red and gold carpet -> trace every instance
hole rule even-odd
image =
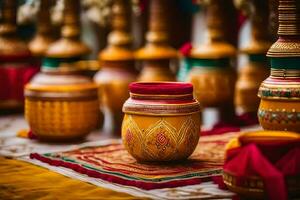
[[[198,184],[204,181],[212,180],[211,178],[221,175],[224,156],[225,145],[231,138],[235,137],[240,133],[236,132],[215,136],[202,136],[195,151],[188,160],[174,163],[139,163],[127,153],[122,144],[116,142],[107,145],[99,146],[85,147],[70,151],[55,153],[40,154],[34,153],[30,155],[31,158],[44,162],[53,166],[69,168],[79,173],[92,177],[101,179],[110,182],[128,186],[140,188],[146,190],[192,185]]]

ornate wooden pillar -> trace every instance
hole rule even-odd
[[[22,109],[24,99],[23,98],[23,87],[38,70],[38,68],[32,65],[32,58],[29,50],[25,42],[20,39],[17,35],[17,25],[16,21],[17,7],[17,0],[2,0],[1,5],[2,13],[0,22],[0,109],[9,111],[15,110]]]
[[[103,111],[108,110],[112,117],[112,122],[109,127],[104,127],[110,132],[119,136],[121,133],[121,124],[123,119],[122,106],[129,96],[128,89],[128,85],[136,79],[136,74],[134,62],[134,53],[131,49],[132,41],[132,37],[130,33],[130,21],[131,15],[130,0],[115,0],[113,6],[113,12],[112,31],[108,37],[108,46],[103,51],[99,53],[99,57],[101,69],[95,76],[94,78],[99,87],[99,95]],[[106,114],[106,120],[109,115]]]
[[[80,40],[80,32],[81,34],[80,25],[80,0],[64,0],[65,6],[63,24],[61,31],[61,38],[55,42],[51,45],[49,47],[45,54],[45,58],[42,63],[43,67],[47,67],[50,68],[54,67],[58,67],[63,64],[73,63],[80,60],[90,52],[89,47]]]
[[[269,23],[268,22],[269,13],[267,12],[268,8],[268,1],[264,0],[253,0],[249,1],[244,1],[244,6],[240,9],[243,9],[247,15],[250,20],[251,28],[250,43],[246,46],[239,50],[248,57],[248,63],[241,68],[236,86],[235,103],[236,107],[240,109],[244,112],[251,113],[256,113],[259,105],[259,99],[257,96],[257,92],[259,87],[261,83],[268,75],[269,68],[267,59],[265,55],[271,45],[270,33],[266,29]]]
[[[37,32],[34,38],[30,41],[29,46],[29,48],[32,54],[36,57],[40,59],[42,58],[50,45],[52,43],[55,41],[55,37],[53,37],[53,28],[51,24],[50,13],[50,9],[52,5],[53,1],[51,0],[41,0],[39,9],[38,13],[37,26]]]
[[[146,35],[146,45],[141,49],[136,52],[136,59],[144,61],[142,70],[137,80],[144,81],[175,81],[175,74],[172,73],[170,69],[170,60],[177,58],[177,51],[168,44],[168,38],[169,40],[168,32],[169,28],[168,27],[169,22],[168,9],[168,5],[171,3],[175,3],[171,0],[151,0],[150,4],[150,8],[149,29]]]
[[[219,108],[220,118],[223,121],[231,121],[235,115],[233,102],[234,92],[234,88],[236,77],[235,71],[231,63],[231,59],[235,56],[236,52],[235,48],[227,40],[225,31],[227,22],[224,20],[231,20],[226,18],[227,14],[226,4],[227,0],[210,0],[206,5],[208,33],[208,39],[207,43],[199,45],[192,49],[190,54],[190,58],[192,62],[192,68],[189,74],[189,81],[193,83],[196,97],[203,107],[215,107]]]

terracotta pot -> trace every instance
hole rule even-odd
[[[78,74],[69,68],[56,68],[52,69],[43,69],[43,71],[35,76],[30,83],[25,86],[25,117],[32,131],[39,139],[49,141],[65,141],[78,139],[83,137],[96,128],[98,121],[99,114],[98,110],[99,108],[98,104],[97,87],[91,80]]]
[[[125,115],[122,126],[122,137],[123,143],[130,154],[139,161],[169,161],[185,159],[189,157],[195,149],[198,142],[200,130],[200,108],[199,104],[193,97],[193,86],[188,83],[160,82],[141,82],[130,84],[130,97],[125,103],[123,107],[123,111]]]

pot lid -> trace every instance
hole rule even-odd
[[[92,97],[97,97],[97,87],[92,81],[92,80],[82,75],[78,74],[79,70],[66,67],[59,67],[61,68],[48,69],[44,69],[33,78],[30,83],[25,86],[25,97],[42,97],[67,98]]]

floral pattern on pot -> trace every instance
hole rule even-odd
[[[157,117],[145,127],[139,127],[137,121],[146,121],[150,117],[142,116],[128,115],[125,116],[123,123],[123,143],[128,151],[130,152],[133,157],[140,161],[167,161],[184,159],[191,155],[197,144],[200,134],[200,127],[199,125],[200,121],[199,114],[193,114],[189,116],[175,117]]]
[[[279,88],[269,88],[261,87],[258,94],[261,97],[267,97],[265,98],[272,97],[270,98],[275,97],[292,98],[300,98],[300,92],[299,88],[283,88],[285,89]]]
[[[295,123],[300,122],[300,112],[295,112],[297,111],[292,112],[284,111],[269,111],[260,109],[259,111],[258,109],[258,116],[260,120],[269,121],[267,122],[272,122],[276,121],[279,123],[284,123],[286,124],[291,123]]]

